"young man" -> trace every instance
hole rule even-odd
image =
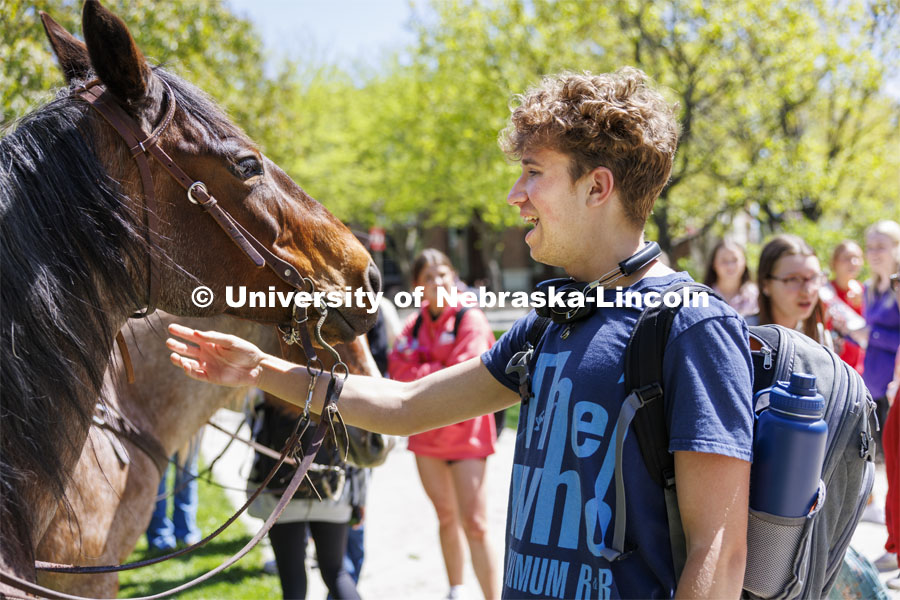
[[[510,598],[739,597],[743,578],[752,433],[751,366],[746,325],[728,306],[711,298],[710,307],[679,310],[665,353],[664,372],[670,451],[674,452],[679,507],[686,536],[686,563],[679,579],[673,567],[663,491],[652,482],[633,436],[626,437],[623,456],[627,507],[625,554],[611,562],[601,555],[612,542],[616,503],[613,479],[616,422],[624,400],[624,350],[640,309],[600,307],[587,318],[567,325],[552,323],[544,334],[533,371],[532,398],[521,410],[509,504],[503,596]],[[501,140],[505,151],[520,160],[523,171],[506,200],[534,227],[525,237],[535,260],[564,268],[574,280],[595,281],[642,248],[644,223],[670,174],[677,142],[677,126],[671,107],[649,86],[642,72],[626,67],[613,74],[552,76],[522,97]],[[484,355],[410,383],[349,377],[339,404],[346,421],[373,431],[406,435],[498,410],[518,402],[517,381],[505,372],[509,360],[525,346],[528,328],[536,316],[532,313],[518,322]],[[303,403],[307,384],[306,369],[275,358],[236,338],[174,326],[169,331],[191,343],[169,339],[173,359],[189,376],[225,385],[259,387],[295,403]],[[687,277],[654,262],[615,283],[638,293],[659,292]],[[321,407],[325,386],[320,384],[314,406]]]

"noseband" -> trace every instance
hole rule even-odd
[[[186,191],[188,200],[209,214],[241,251],[259,268],[267,266],[283,281],[293,288],[313,292],[315,283],[309,278],[303,277],[292,265],[276,256],[253,236],[217,202],[203,182],[189,177],[159,145],[159,139],[172,121],[176,110],[175,96],[169,84],[159,78],[164,87],[165,116],[148,136],[138,122],[126,112],[100,81],[95,79],[73,90],[72,94],[84,100],[100,114],[124,140],[138,166],[144,194],[144,220],[147,242],[150,246],[148,254],[148,305],[134,316],[144,316],[154,311],[159,288],[158,270],[153,267],[153,247],[158,248],[158,210],[149,157],[153,157]],[[287,343],[295,343],[300,340],[300,329],[305,329],[306,311],[296,307],[289,325],[280,327]]]

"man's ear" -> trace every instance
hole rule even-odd
[[[86,0],[83,10],[82,21],[83,32],[91,63],[100,79],[110,92],[126,103],[142,100],[147,94],[152,71],[134,41],[125,23],[118,17],[102,6],[98,0]]]
[[[44,29],[58,62],[68,83],[75,79],[85,79],[91,69],[90,59],[86,45],[76,38],[68,31],[51,18],[47,13],[40,11],[40,15]]]
[[[594,169],[584,176],[587,178],[586,184],[591,186],[587,202],[588,206],[599,206],[606,202],[616,189],[615,179],[610,169],[601,166]]]

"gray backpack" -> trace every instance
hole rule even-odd
[[[754,375],[754,394],[790,377],[792,371],[815,375],[817,388],[826,400],[827,446],[818,501],[809,516],[789,518],[751,511],[748,526],[748,554],[743,597],[774,599],[825,597],[835,582],[851,538],[860,519],[874,482],[874,403],[861,377],[834,353],[803,334],[776,325],[750,327]],[[628,432],[632,424],[647,469],[665,493],[674,566],[679,577],[686,557],[684,535],[677,504],[674,458],[669,449],[662,370],[663,355],[673,320],[680,307],[661,306],[643,310],[633,331],[625,354],[625,389],[630,391],[620,412],[617,431]],[[616,521],[609,560],[615,560],[625,549],[626,509],[621,456],[626,433],[616,439]],[[527,333],[528,344],[535,349],[550,320],[538,318]],[[717,296],[712,290],[698,283],[673,284],[663,295],[686,287]],[[520,394],[530,394],[530,376],[527,365],[536,362],[531,354],[521,379]],[[755,409],[760,410],[768,403],[764,395]]]

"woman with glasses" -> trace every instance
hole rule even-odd
[[[466,542],[484,597],[488,600],[499,597],[500,572],[488,543],[487,521],[486,457],[494,453],[497,434],[493,415],[489,414],[410,436],[407,448],[414,453],[422,484],[437,513],[440,543],[450,588],[447,598],[454,599],[463,596],[462,589]],[[480,355],[492,346],[495,339],[485,314],[477,308],[452,307],[439,296],[439,288],[449,293],[457,284],[457,275],[448,257],[437,249],[424,249],[413,263],[413,285],[422,287],[424,301],[421,311],[411,316],[398,336],[389,358],[388,368],[391,379],[408,382]]]
[[[818,292],[826,280],[814,251],[804,240],[794,235],[782,234],[774,237],[763,248],[759,258],[758,278],[760,289],[758,324],[776,324],[800,331],[826,346],[832,347],[831,338],[825,331],[825,311]]]

